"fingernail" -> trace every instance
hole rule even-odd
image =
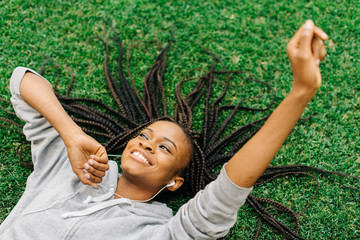
[[[90,155],[90,158],[94,159],[94,155]]]
[[[90,175],[88,174],[87,174],[84,176],[88,179],[90,179]]]
[[[305,25],[304,23],[304,28],[307,29],[312,29],[313,27],[313,21],[311,20],[306,20]]]
[[[88,163],[85,163],[84,166],[85,169],[89,169],[90,167]]]
[[[91,165],[93,165],[94,164],[93,160],[90,160],[87,162]]]
[[[318,66],[320,63],[320,59],[316,59],[315,62]]]

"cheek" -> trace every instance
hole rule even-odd
[[[163,165],[166,170],[168,176],[172,177],[178,173],[179,169],[181,169],[183,164],[182,163],[181,159],[173,157],[172,157],[170,158],[169,158],[165,161],[164,161]]]
[[[123,153],[128,152],[130,148],[136,145],[137,143],[136,139],[131,139],[127,144],[123,152]]]
[[[191,159],[191,149],[187,147],[186,148],[184,147],[180,153],[177,159],[179,169],[184,168],[190,163]],[[188,144],[187,141],[186,144]]]
[[[124,159],[124,162],[126,158],[127,159],[129,157],[130,153],[129,149],[135,144],[133,140],[130,140],[126,146],[122,153],[121,164],[122,165]]]

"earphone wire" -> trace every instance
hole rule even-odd
[[[111,154],[107,154],[107,156],[112,157],[121,157],[122,155]]]
[[[153,199],[162,191],[171,184],[167,184],[169,185],[166,185],[160,189],[157,193],[150,198],[146,200],[134,200],[130,199],[130,200],[142,203],[145,203],[151,201]],[[103,184],[98,184],[98,186],[105,188],[107,190],[109,190],[109,188],[106,188],[108,187],[101,185]],[[114,195],[119,196],[117,197],[122,198],[126,199],[125,198],[118,194],[114,192]]]
[[[174,182],[171,183],[167,185],[166,185],[159,190],[155,195],[150,198],[146,200],[132,200],[135,201],[143,203],[151,201],[153,199],[162,191],[167,187],[172,186],[176,183]],[[121,155],[112,154],[108,154],[107,153],[108,157],[121,157]],[[110,189],[106,187],[101,184],[99,184],[99,186],[104,188],[108,190]],[[114,195],[118,196],[120,198],[125,198],[120,195],[114,192]]]

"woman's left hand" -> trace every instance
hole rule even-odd
[[[298,93],[303,94],[310,99],[315,95],[321,84],[321,76],[319,67],[320,61],[325,58],[326,53],[323,41],[328,39],[327,34],[322,30],[314,25],[313,20],[307,20],[295,34],[288,44],[286,49],[287,51],[294,77],[294,83],[293,81],[292,91]]]

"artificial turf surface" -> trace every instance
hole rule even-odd
[[[115,71],[118,52],[111,38],[112,30],[102,19],[107,19],[120,35],[126,47],[137,45],[131,52],[130,71],[136,80],[138,89],[142,86],[141,82],[156,56],[169,39],[173,30],[175,42],[169,53],[167,69],[164,82],[170,111],[175,108],[174,88],[188,70],[195,68],[209,69],[213,59],[201,49],[199,44],[217,54],[229,70],[247,70],[257,78],[270,84],[275,91],[277,105],[290,89],[292,76],[285,49],[286,44],[297,29],[309,17],[329,35],[330,40],[326,42],[327,57],[321,65],[323,85],[304,113],[310,119],[297,125],[274,160],[272,165],[304,164],[358,176],[360,172],[359,102],[360,16],[359,1],[195,1],[73,1],[0,1],[0,98],[10,99],[8,85],[12,70],[17,66],[26,66],[39,71],[45,57],[52,57],[60,66],[58,92],[65,93],[70,77],[63,66],[69,67],[74,73],[76,81],[71,95],[100,99],[114,106],[104,80],[103,64],[104,56],[103,46],[96,40],[89,41],[90,37],[101,36],[109,39],[113,71]],[[353,181],[348,178],[319,176],[320,186],[319,192],[310,208],[304,212],[301,221],[300,236],[312,239],[360,239],[360,193],[343,188],[338,182],[360,188],[359,180]],[[25,139],[12,127],[3,122],[0,132],[1,143],[0,160],[0,223],[4,220],[19,199],[25,187],[29,170],[21,166],[15,150]],[[315,181],[308,177],[284,177],[255,189],[253,194],[278,201],[298,212],[307,205],[315,188]],[[257,227],[257,217],[246,204],[239,212],[238,221],[228,234],[227,239],[247,239],[253,237]],[[254,96],[262,87],[252,85],[240,78],[236,78],[226,100],[232,102],[239,98]],[[264,225],[259,239],[283,239],[268,226]],[[58,76],[50,63],[44,75],[54,84]],[[255,119],[262,117],[260,113],[249,116],[238,116],[239,124],[243,124],[244,119]],[[176,209],[182,201],[178,200],[168,203]],[[265,103],[254,100],[247,103],[261,106]],[[1,117],[12,117],[0,109]],[[29,152],[25,149],[23,156],[30,160]],[[287,222],[287,218],[279,214],[279,218]],[[12,109],[5,103],[1,103],[8,110]],[[195,114],[201,120],[201,111]],[[196,71],[193,75],[199,75],[202,71]],[[185,86],[185,92],[190,88]]]

